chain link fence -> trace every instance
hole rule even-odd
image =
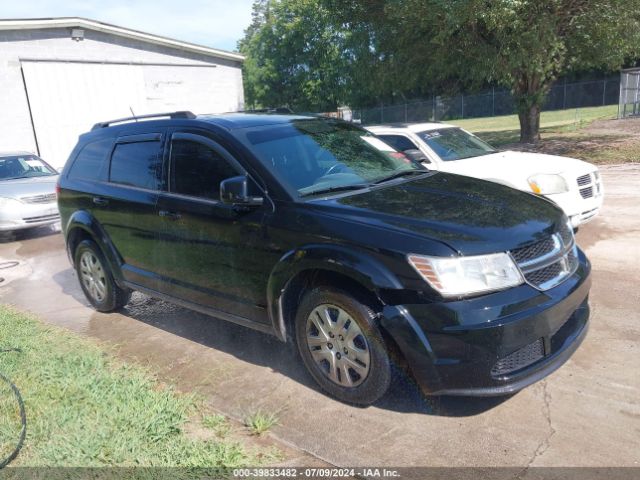
[[[621,75],[620,95],[619,104],[619,118],[622,118],[634,116],[640,116],[640,68],[634,68],[636,69],[622,70]]]
[[[429,99],[422,99],[394,105],[382,105],[370,108],[353,110],[353,118],[366,125],[388,123],[411,123],[508,115],[516,113],[516,106],[510,91],[503,89],[496,88],[475,95],[435,96]],[[558,110],[618,104],[620,93],[620,78],[612,76],[604,79],[569,83],[565,82],[554,85],[547,96],[543,110]]]

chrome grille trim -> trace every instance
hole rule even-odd
[[[56,201],[57,197],[55,193],[48,194],[44,194],[32,196],[22,197],[20,199],[22,202],[30,204],[40,204],[53,203]]]
[[[527,283],[537,289],[542,291],[550,289],[560,284],[574,273],[578,267],[578,255],[573,233],[568,226],[563,226],[560,231],[553,234],[546,239],[530,245],[513,250],[509,253],[520,269]],[[533,257],[522,254],[536,251],[538,255]],[[549,245],[553,245],[550,249]]]

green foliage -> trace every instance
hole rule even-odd
[[[345,40],[345,33],[333,27],[329,19],[330,14],[320,0],[258,0],[254,6],[254,21],[245,33],[245,37],[239,44],[240,51],[247,56],[244,66],[247,104],[253,107],[262,106],[289,106],[299,110],[335,110],[343,94],[344,86],[341,76],[341,70],[344,65],[343,49]]]
[[[247,416],[245,420],[245,424],[251,431],[254,435],[261,435],[265,433],[279,422],[278,416],[274,413],[269,413],[259,410]]]
[[[299,110],[327,111],[343,104],[361,107],[392,100],[496,84],[510,88],[515,97],[525,141],[537,136],[540,107],[553,82],[561,75],[571,72],[592,69],[614,70],[640,56],[640,0],[446,0],[256,0],[254,7],[254,19],[239,47],[247,57],[244,71],[247,104],[270,106],[288,105]]]
[[[170,466],[191,467],[235,467],[259,464],[261,460],[239,443],[224,440],[210,441],[193,438],[186,434],[184,427],[196,410],[193,397],[177,394],[173,389],[160,384],[141,368],[117,362],[102,349],[88,341],[54,328],[43,326],[34,319],[1,305],[0,310],[0,348],[15,347],[22,349],[20,353],[0,353],[0,370],[19,386],[25,402],[28,424],[25,446],[11,466],[67,466],[94,467],[111,466],[150,467]],[[0,385],[0,459],[7,455],[17,439],[20,426],[11,392]]]

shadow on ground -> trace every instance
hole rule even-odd
[[[139,293],[134,293],[131,302],[118,313],[202,345],[231,355],[245,362],[268,367],[307,387],[319,390],[315,383],[306,371],[296,349],[291,344],[284,344],[272,336],[189,310],[162,300],[155,299]],[[397,368],[394,381],[388,394],[375,404],[379,408],[401,412],[421,413],[435,415],[461,417],[477,415],[496,406],[505,401],[509,397],[483,398],[459,397],[427,397],[423,395],[412,378]],[[54,280],[63,288],[63,292],[86,305],[85,300],[72,270],[70,268],[54,274]]]
[[[0,244],[15,242],[55,235],[60,233],[60,230],[51,226],[45,226],[41,227],[37,227],[7,232],[0,232]]]

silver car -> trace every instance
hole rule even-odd
[[[60,218],[57,206],[56,195],[56,185],[58,178],[58,172],[36,155],[26,152],[4,153],[0,152],[0,233],[58,223]]]

